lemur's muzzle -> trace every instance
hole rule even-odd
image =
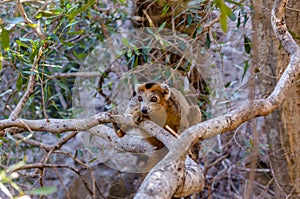
[[[148,112],[147,107],[142,107],[141,112],[144,114],[148,114]]]

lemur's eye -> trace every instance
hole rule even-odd
[[[151,97],[150,101],[153,102],[157,102],[158,100],[159,99],[155,96]]]
[[[138,96],[138,101],[141,102],[143,101],[143,98],[140,96]]]

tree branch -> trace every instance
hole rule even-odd
[[[183,169],[179,170],[183,166],[180,162],[185,156],[193,141],[194,142],[212,137],[219,134],[227,132],[236,128],[244,122],[259,116],[263,116],[268,114],[275,110],[283,102],[287,95],[287,93],[296,79],[300,72],[300,52],[299,47],[293,39],[287,30],[284,19],[284,12],[287,4],[287,0],[275,0],[274,7],[272,13],[272,24],[275,34],[291,57],[288,66],[276,86],[274,90],[268,98],[251,101],[248,101],[237,109],[225,115],[209,120],[193,126],[184,131],[179,138],[174,141],[169,148],[169,152],[164,159],[160,162],[151,170],[138,191],[135,198],[169,198],[174,195],[179,196],[184,196],[188,193],[192,194],[196,190],[191,191],[187,190],[183,190],[184,195],[179,195],[181,194],[175,191],[178,190],[178,186],[184,183]],[[203,181],[193,186],[199,186],[199,192],[202,188]],[[151,129],[148,129],[149,134],[154,135],[151,131]],[[177,179],[172,182],[166,179]]]
[[[35,78],[36,74],[31,74],[29,78],[27,88],[25,92],[17,105],[11,113],[9,118],[13,120],[15,120],[20,114],[27,101],[33,92],[34,90]],[[35,57],[31,70],[33,73],[37,70],[38,66],[38,62],[39,62],[41,55],[42,57],[42,51],[43,47],[42,45],[39,49],[38,53]]]
[[[284,48],[287,52],[290,55],[294,53],[298,50],[299,50],[299,47],[291,35],[288,31],[285,20],[285,12],[288,1],[289,0],[275,0],[271,15],[271,20],[272,26],[277,38],[281,43]]]

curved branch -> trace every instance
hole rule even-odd
[[[164,159],[155,166],[150,172],[144,181],[135,198],[169,198],[174,195],[179,196],[184,196],[177,193],[172,186],[176,186],[177,190],[184,182],[184,175],[177,169],[181,159],[186,155],[192,143],[201,140],[212,137],[219,134],[227,132],[236,128],[244,122],[259,116],[264,116],[274,111],[284,100],[287,96],[287,92],[291,87],[296,78],[300,73],[300,52],[299,47],[293,39],[287,30],[284,19],[284,12],[288,1],[286,0],[275,0],[274,7],[272,13],[272,25],[275,33],[287,52],[291,55],[290,61],[284,73],[281,77],[274,90],[268,98],[251,101],[248,101],[237,109],[223,116],[218,117],[193,126],[184,131],[179,138],[175,140],[169,148],[169,152]],[[166,179],[173,179],[174,177],[177,181],[171,182]],[[152,135],[150,128],[148,132]],[[201,181],[200,184],[196,184],[195,186],[201,185]],[[189,190],[184,190],[190,193]],[[173,168],[170,171],[169,168]],[[153,193],[155,190],[155,196]]]
[[[285,12],[288,1],[289,0],[275,0],[271,15],[271,20],[272,26],[277,38],[281,43],[282,45],[289,55],[294,54],[298,49],[299,51],[299,47],[291,35],[288,31],[285,20]]]

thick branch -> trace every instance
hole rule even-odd
[[[112,115],[109,113],[100,113],[92,117],[85,119],[48,119],[34,120],[20,119],[20,118],[13,120],[12,119],[0,120],[0,136],[4,136],[4,130],[5,130],[13,134],[14,130],[18,133],[25,131],[36,131],[56,133],[61,133],[71,131],[86,131],[97,136],[102,138],[112,143],[116,148],[129,152],[143,153],[150,152],[154,152],[155,148],[145,139],[141,137],[134,137],[126,135],[121,139],[116,135],[112,128],[98,124],[111,123],[109,122],[120,123],[130,125],[130,115]],[[149,128],[156,129],[157,127],[157,132],[161,134],[160,139],[166,143],[170,143],[170,140],[174,139],[174,137],[170,136],[165,130],[159,127],[154,123],[150,121],[145,121],[146,126]],[[22,138],[22,136],[18,136],[18,138]],[[35,145],[38,143],[30,143]],[[164,137],[161,135],[165,135]]]
[[[0,122],[0,130],[4,130],[5,128],[16,127],[26,129],[28,128],[33,131],[46,131],[54,133],[60,133],[70,131],[77,131],[75,130],[81,131],[89,129],[99,124],[108,123],[113,121],[109,113],[100,113],[96,115],[86,119],[49,119],[33,120],[21,119],[19,118],[15,120],[10,119],[2,120]]]
[[[285,12],[288,1],[289,0],[275,0],[271,15],[271,20],[272,26],[277,38],[281,43],[284,48],[287,52],[290,55],[294,53],[298,50],[299,47],[291,35],[288,31],[285,20]]]

